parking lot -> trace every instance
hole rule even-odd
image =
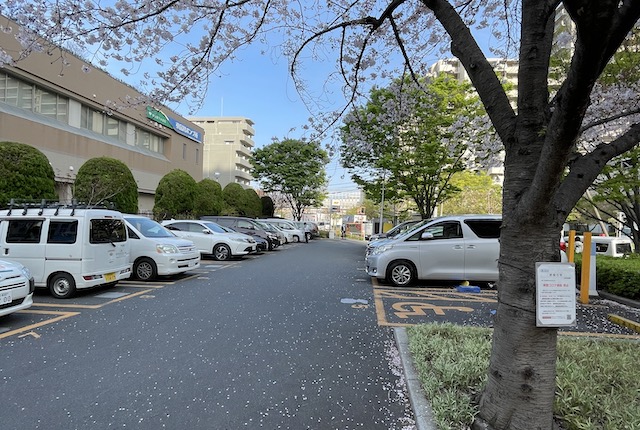
[[[413,288],[398,288],[383,284],[372,278],[374,300],[378,324],[382,326],[401,327],[424,323],[440,323],[449,322],[462,325],[492,327],[497,307],[497,291],[492,289],[483,289],[478,293],[458,292],[454,286],[444,286],[440,287],[419,283]],[[587,334],[605,337],[640,339],[640,333],[630,328],[612,321],[610,315],[618,316],[631,321],[640,322],[640,309],[602,298],[591,298],[589,304],[583,305],[578,301],[576,314],[577,326],[560,328],[560,332],[567,334]]]
[[[22,338],[30,336],[36,338],[40,337],[39,330],[46,326],[68,318],[72,318],[82,312],[88,312],[126,300],[135,299],[152,299],[156,290],[163,288],[169,288],[177,282],[183,282],[193,278],[205,279],[214,272],[239,264],[243,260],[218,261],[211,259],[201,259],[201,268],[183,274],[165,278],[152,282],[146,282],[131,280],[120,281],[115,287],[109,288],[100,287],[87,290],[81,290],[71,299],[62,300],[53,298],[47,290],[39,289],[34,293],[34,303],[31,308],[13,313],[0,320],[0,339],[12,337]],[[251,255],[244,258],[244,260],[250,260],[259,256]]]
[[[496,314],[497,302],[497,291],[485,288],[480,293],[458,292],[454,286],[419,283],[412,288],[397,288],[366,276],[362,280],[372,284],[373,305],[375,309],[377,324],[381,326],[400,327],[433,322],[449,322],[462,325],[491,327]],[[200,269],[150,282],[128,280],[120,282],[113,288],[97,288],[79,292],[73,298],[65,300],[54,299],[46,290],[36,290],[33,307],[12,314],[0,320],[0,339],[15,337],[19,338],[30,337],[38,338],[43,327],[76,316],[83,312],[90,312],[125,300],[138,299],[142,300],[154,298],[157,289],[168,288],[179,282],[187,282],[191,279],[206,279],[216,271],[236,266],[246,261],[263,257],[259,255],[250,255],[240,259],[221,261],[202,259]],[[610,320],[609,316],[613,315],[634,321],[640,321],[640,310],[608,300],[595,298],[587,305],[577,304],[577,327],[561,328],[562,333],[589,333],[600,336],[631,338],[640,339],[640,333]],[[351,306],[362,308],[371,306],[363,303],[367,300],[361,300]]]

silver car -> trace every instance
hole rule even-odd
[[[366,269],[369,275],[389,282],[398,287],[408,286],[417,280],[435,280],[496,282],[498,278],[499,239],[501,222],[501,215],[460,215],[436,218],[416,229],[405,233],[390,241],[377,246],[366,258]]]

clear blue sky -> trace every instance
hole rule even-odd
[[[254,139],[257,148],[270,144],[274,136],[279,139],[308,137],[308,133],[304,128],[311,114],[296,90],[288,69],[287,58],[261,54],[260,47],[250,47],[240,52],[237,59],[223,66],[221,72],[211,79],[205,103],[194,115],[199,116],[240,116],[250,118],[254,123],[255,134]],[[350,179],[349,173],[339,166],[338,154],[335,154],[326,169],[329,182],[329,191],[354,191],[358,188]],[[321,66],[312,73],[303,72],[305,79],[310,79],[311,87],[324,84],[331,65],[327,64],[323,71]],[[340,107],[344,102],[341,95],[335,92],[329,102],[329,106]],[[179,114],[188,115],[187,109],[176,108]]]

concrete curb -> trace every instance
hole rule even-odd
[[[434,420],[432,410],[429,404],[414,367],[408,344],[408,338],[404,327],[394,328],[394,334],[397,346],[401,359],[408,390],[409,399],[414,413],[417,430],[438,430]]]
[[[598,295],[602,298],[620,303],[630,307],[640,308],[640,302],[630,299],[614,295],[613,294],[598,290]]]

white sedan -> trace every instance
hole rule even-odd
[[[240,233],[230,233],[217,224],[211,221],[191,220],[165,220],[161,224],[178,236],[193,241],[203,255],[212,255],[217,260],[223,261],[235,257],[240,257],[256,251],[257,243],[251,236]]]

